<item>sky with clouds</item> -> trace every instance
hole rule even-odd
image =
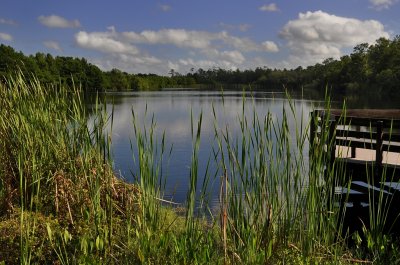
[[[168,0],[161,1],[145,0],[86,0],[82,1],[40,0],[33,1],[19,0],[3,0],[0,12],[0,43],[9,45],[26,54],[33,54],[37,52],[50,53],[55,56],[85,57],[90,62],[105,70],[117,68],[130,73],[155,73],[167,76],[170,69],[183,73],[200,68],[206,69],[217,67],[228,69],[253,69],[257,67],[282,68],[293,68],[312,65],[330,57],[337,58],[350,53],[355,45],[366,42],[371,44],[380,37],[393,38],[400,33],[400,0],[353,0],[339,1],[316,0],[298,1],[288,0],[278,1],[256,0],[204,0],[200,1]]]

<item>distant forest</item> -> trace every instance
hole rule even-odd
[[[364,43],[356,46],[351,54],[343,56],[338,60],[328,58],[322,62],[306,68],[299,67],[295,69],[273,69],[266,67],[261,67],[251,70],[228,70],[219,68],[205,69],[188,69],[187,74],[181,74],[171,69],[168,76],[160,76],[153,74],[131,74],[115,69],[108,71],[103,71],[83,58],[78,58],[58,56],[54,57],[50,54],[39,53],[27,56],[20,52],[15,51],[12,47],[0,44],[0,79],[14,73],[17,69],[21,69],[27,79],[34,75],[41,82],[45,84],[72,84],[72,79],[75,84],[80,84],[84,90],[91,91],[122,90],[156,90],[164,88],[182,87],[213,88],[230,87],[256,89],[278,90],[284,87],[291,90],[309,89],[316,90],[324,90],[327,86],[334,91],[349,92],[369,92],[389,94],[399,94],[400,88],[400,35],[391,40],[383,38],[378,39],[375,44],[371,45]]]

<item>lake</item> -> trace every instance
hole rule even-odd
[[[114,168],[119,176],[129,182],[133,182],[139,174],[137,163],[136,139],[134,132],[132,118],[134,113],[136,120],[136,125],[143,131],[145,126],[148,130],[154,120],[155,124],[154,137],[160,146],[162,137],[165,133],[165,152],[162,164],[162,175],[165,182],[165,190],[164,199],[179,203],[185,202],[189,185],[190,167],[194,141],[192,135],[191,120],[193,116],[194,133],[196,133],[197,123],[202,112],[201,140],[198,154],[199,158],[199,164],[198,171],[199,175],[198,186],[201,188],[208,161],[210,162],[207,172],[210,176],[210,182],[207,189],[210,194],[210,207],[218,206],[218,195],[221,172],[218,168],[213,158],[213,150],[218,149],[215,139],[215,132],[228,133],[231,141],[240,136],[240,124],[239,120],[244,114],[248,123],[252,122],[254,114],[258,114],[258,120],[262,122],[269,111],[275,122],[282,121],[283,109],[287,111],[289,118],[289,131],[294,134],[296,125],[304,127],[310,112],[313,108],[323,106],[323,100],[308,99],[303,96],[293,96],[291,103],[297,117],[296,122],[291,118],[292,114],[289,101],[283,92],[255,92],[227,91],[223,92],[215,91],[199,91],[187,89],[189,90],[173,90],[153,92],[121,92],[105,93],[100,96],[107,102],[107,110],[114,109],[113,127],[111,131]],[[354,99],[349,107],[360,107]],[[334,107],[341,106],[340,102],[334,102]],[[304,153],[305,158],[308,159],[308,154]],[[215,111],[216,117],[214,117],[213,110]],[[375,100],[374,104],[378,104]]]

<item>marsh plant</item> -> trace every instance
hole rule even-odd
[[[18,74],[0,84],[0,218],[0,263],[13,264],[21,263],[100,264],[276,264],[340,263],[368,262],[363,254],[348,248],[346,234],[342,233],[343,208],[337,206],[334,188],[343,175],[341,166],[329,162],[330,124],[328,120],[323,121],[318,139],[310,141],[309,128],[317,121],[296,110],[295,101],[288,99],[289,108],[282,107],[283,119],[275,119],[274,114],[268,111],[260,118],[255,110],[250,118],[246,116],[244,108],[252,104],[250,100],[243,99],[243,110],[238,114],[239,136],[231,135],[229,127],[218,127],[216,110],[212,109],[214,117],[214,149],[209,157],[205,174],[199,175],[199,152],[201,140],[203,117],[191,115],[192,148],[187,199],[181,215],[175,206],[163,198],[166,176],[163,162],[174,149],[165,145],[165,133],[160,140],[155,137],[156,121],[152,115],[150,127],[142,126],[132,109],[132,129],[135,137],[131,140],[133,160],[138,170],[133,173],[136,181],[132,184],[125,183],[114,173],[111,148],[113,115],[107,112],[106,104],[96,101],[90,112],[85,106],[79,86],[69,88],[62,86],[47,87],[30,78]],[[209,209],[207,202],[210,183],[219,184],[219,209]],[[380,255],[371,255],[370,261]],[[329,98],[325,107],[329,111]]]

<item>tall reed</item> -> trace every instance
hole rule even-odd
[[[328,160],[323,151],[323,145],[314,145],[312,157],[316,159],[308,163],[309,144],[308,146],[310,120],[304,118],[304,113],[297,114],[297,109],[294,102],[289,99],[289,110],[282,108],[282,118],[278,120],[273,120],[273,114],[268,111],[265,116],[260,118],[254,108],[252,117],[247,117],[244,110],[248,104],[244,98],[242,110],[237,119],[240,126],[240,135],[236,138],[232,138],[228,126],[222,129],[215,127],[215,133],[217,137],[219,155],[216,159],[223,179],[221,183],[221,218],[224,247],[230,255],[228,259],[232,261],[239,260],[245,263],[262,263],[270,259],[274,254],[276,249],[286,248],[290,245],[297,249],[301,249],[303,254],[309,253],[312,257],[317,246],[333,245],[337,230],[335,229],[337,220],[329,216],[330,209],[328,205],[328,197],[333,194],[325,192],[333,189],[333,183],[324,182],[323,176],[324,166]],[[327,135],[322,137],[321,141],[328,139]]]
[[[335,131],[329,118],[319,121],[312,119],[288,96],[287,105],[283,104],[280,118],[268,110],[260,117],[252,100],[243,97],[242,109],[238,115],[239,135],[233,135],[228,125],[219,127],[217,110],[212,108],[214,129],[213,150],[209,157],[204,175],[199,174],[199,153],[202,147],[203,113],[197,118],[191,113],[192,148],[187,199],[184,205],[184,215],[178,214],[173,202],[163,199],[167,179],[164,160],[174,150],[166,146],[167,135],[157,138],[155,117],[150,115],[150,126],[146,125],[132,112],[132,129],[134,137],[131,141],[134,162],[138,168],[134,172],[135,184],[128,184],[115,177],[112,166],[112,136],[113,112],[109,113],[108,105],[97,100],[91,110],[87,109],[79,87],[45,87],[34,79],[28,82],[24,76],[18,74],[0,86],[0,146],[3,151],[0,156],[0,235],[0,262],[4,261],[8,264],[55,262],[66,264],[86,263],[91,264],[117,263],[168,264],[266,264],[351,263],[367,256],[349,250],[342,236],[342,223],[345,209],[337,203],[340,199],[334,188],[342,183],[345,169],[342,164],[333,162],[331,150]],[[374,223],[370,235],[375,235],[375,242],[380,239],[378,235],[385,220],[388,202],[384,201],[384,208],[372,208],[370,217]],[[207,203],[212,183],[219,183],[220,209],[212,211]],[[317,122],[321,124],[317,139],[309,136],[310,126],[315,126]],[[330,110],[330,98],[324,107],[328,118]],[[393,242],[381,240],[378,245],[386,247]],[[252,109],[249,116],[246,108]]]
[[[114,228],[113,218],[122,207],[134,207],[132,203],[126,204],[128,198],[137,195],[126,192],[133,189],[114,177],[111,166],[110,140],[106,130],[110,116],[97,105],[93,114],[94,119],[89,124],[89,116],[83,101],[83,94],[78,87],[67,88],[60,86],[48,87],[41,84],[32,77],[29,82],[21,73],[7,79],[6,84],[0,84],[0,104],[1,108],[0,131],[1,146],[0,165],[1,179],[0,196],[1,214],[6,220],[4,226],[6,238],[14,238],[17,232],[9,227],[18,217],[19,223],[19,242],[6,247],[2,247],[5,254],[0,257],[10,264],[15,262],[27,264],[57,259],[63,264],[67,264],[100,259],[110,255],[115,255]],[[15,252],[14,244],[19,247],[19,256]]]

